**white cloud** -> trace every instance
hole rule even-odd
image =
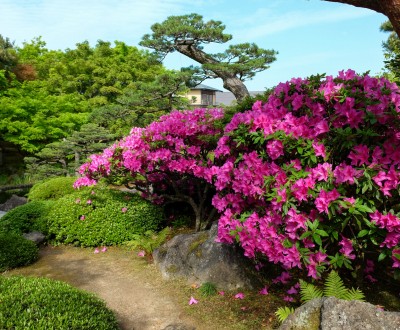
[[[150,31],[150,27],[153,23],[165,19],[167,16],[181,14],[185,4],[183,0],[157,0],[135,1],[126,0],[112,1],[100,0],[87,0],[53,1],[49,0],[37,1],[22,1],[2,0],[0,7],[2,18],[0,22],[0,33],[19,43],[25,40],[29,41],[32,37],[42,36],[50,48],[60,48],[73,47],[75,43],[87,40],[94,42],[99,39],[110,41],[123,40],[130,44],[137,44],[143,35]]]
[[[246,26],[246,29],[238,30],[235,34],[235,39],[242,40],[247,40],[250,36],[252,40],[286,31],[308,26],[326,23],[330,23],[356,19],[368,16],[373,15],[373,11],[348,6],[346,7],[339,7],[334,9],[318,10],[319,11],[311,10],[293,11],[285,13],[279,12],[274,12],[269,9],[259,10],[253,17],[245,19],[249,22],[253,22],[252,26]],[[260,15],[264,11],[266,14],[261,21]]]

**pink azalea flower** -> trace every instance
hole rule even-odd
[[[97,247],[94,251],[94,254],[98,254],[100,252],[98,248]]]
[[[198,303],[198,299],[197,301],[193,296],[191,296],[189,301],[189,305],[197,304]]]
[[[282,299],[285,301],[289,302],[293,302],[294,300],[294,298],[289,296],[286,296]]]
[[[272,160],[274,160],[278,158],[285,153],[282,151],[284,150],[282,141],[276,140],[272,140],[267,143],[267,151]]]
[[[287,293],[291,295],[297,294],[298,292],[298,291],[293,285],[288,291],[287,289]]]
[[[324,144],[320,143],[314,142],[313,143],[312,145],[316,156],[320,156],[324,158],[326,157],[326,153]]]
[[[267,287],[263,287],[259,292],[259,294],[264,295],[268,295],[268,288]]]
[[[103,253],[107,251],[107,247],[105,246],[101,249],[101,253],[102,251]]]
[[[372,275],[369,274],[365,276],[366,279],[372,283],[373,283],[377,282],[377,278],[376,280]]]
[[[125,207],[124,206],[121,210],[122,213],[126,213],[127,212],[127,208]]]
[[[234,297],[236,299],[244,299],[245,295],[242,293],[241,292],[237,293]]]
[[[353,249],[353,245],[351,241],[352,240],[347,239],[346,237],[342,236],[342,240],[339,243],[342,247],[339,251],[349,259],[353,260],[356,257],[353,253],[352,255]]]
[[[88,199],[90,200],[86,200],[88,201],[86,202],[88,205],[92,204],[92,200]]]
[[[137,255],[137,256],[141,257],[144,257],[145,256],[145,252],[146,251],[142,250],[138,252]]]
[[[80,220],[83,220],[81,221],[85,220],[85,215],[81,215],[80,218]]]

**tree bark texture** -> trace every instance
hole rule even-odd
[[[335,2],[352,5],[358,7],[370,9],[382,14],[388,17],[393,26],[394,30],[400,39],[400,0],[324,0],[322,1]]]

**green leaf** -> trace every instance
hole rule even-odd
[[[369,232],[369,230],[364,230],[366,229],[362,230],[358,233],[357,237],[361,238],[362,237],[366,236]]]
[[[312,235],[314,241],[320,246],[322,246],[322,241],[319,235],[315,234]]]
[[[378,262],[379,262],[385,259],[387,256],[385,252],[384,252],[380,253],[380,254],[378,258]]]
[[[326,231],[319,229],[317,229],[315,232],[315,233],[321,235],[319,236],[328,237],[329,235]]]

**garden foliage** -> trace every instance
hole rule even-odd
[[[73,184],[76,179],[75,177],[54,177],[35,184],[31,189],[28,194],[28,199],[31,201],[42,201],[52,199],[57,199],[75,191],[73,188]]]
[[[47,215],[53,204],[53,201],[33,201],[15,208],[6,213],[3,217],[0,218],[0,231],[7,232],[13,232],[21,234],[26,233],[33,231],[39,231],[45,234],[48,232],[48,224]]]
[[[28,265],[36,261],[38,257],[38,249],[35,243],[26,239],[20,235],[12,232],[3,233],[3,231],[0,235],[0,273],[10,269],[14,268]],[[2,303],[0,305],[4,305],[1,298]]]
[[[157,230],[164,219],[162,209],[158,206],[150,203],[137,195],[122,192],[102,187],[97,187],[93,189],[83,189],[67,195],[55,201],[48,214],[49,230],[49,237],[56,242],[84,246],[117,245],[135,238],[135,234],[142,234],[149,230]]]
[[[25,329],[33,330],[58,329],[62,330],[73,329],[90,329],[113,330],[119,329],[117,321],[113,313],[106,307],[105,303],[94,295],[72,287],[64,282],[43,278],[15,276],[11,277],[0,277],[0,329]]]
[[[211,191],[216,191],[212,203],[220,213],[218,237],[222,243],[240,243],[249,258],[262,256],[286,269],[297,268],[306,270],[309,276],[317,278],[328,268],[361,269],[365,259],[390,260],[393,267],[400,268],[400,208],[399,204],[400,156],[400,90],[396,85],[383,78],[375,78],[348,70],[335,77],[313,76],[307,79],[293,79],[276,87],[265,103],[257,101],[251,110],[236,114],[227,125],[215,148],[205,142],[220,134],[213,123],[223,116],[223,111],[199,109],[167,115],[144,129],[134,128],[129,136],[100,155],[91,156],[91,160],[80,169],[85,176],[76,182],[76,186],[93,184],[101,177],[123,178],[143,187],[156,187],[154,191],[179,192],[175,188],[183,182],[189,190],[193,187],[180,178],[196,179]]]

